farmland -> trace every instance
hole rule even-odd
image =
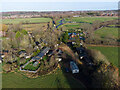
[[[107,37],[105,36],[110,35],[111,38],[113,38],[117,39],[118,37],[118,28],[113,28],[105,27],[100,29],[99,29],[95,31],[95,34],[100,36],[102,38]]]
[[[21,19],[3,19],[2,22],[4,24],[16,24],[21,22],[24,23],[42,23],[51,21],[51,19],[49,18],[23,18]]]
[[[103,54],[104,54],[109,61],[114,65],[118,67],[118,49],[120,49],[120,47],[87,47],[90,49],[94,49],[98,50]]]
[[[75,87],[82,88],[84,87],[81,83],[77,81],[73,78],[71,76],[65,75],[64,77],[64,73],[60,70],[57,70],[56,73],[53,73],[46,76],[42,76],[34,79],[34,78],[32,79],[28,78],[20,73],[21,72],[15,73],[6,73],[8,74],[3,73],[3,78],[2,76],[3,81],[2,79],[3,83],[2,81],[3,85],[2,84],[3,88],[68,88],[73,87],[73,88]]]
[[[65,88],[80,87],[84,87],[84,86],[80,81],[76,81],[70,74],[66,73],[65,73],[60,69],[48,75],[43,76],[39,76],[36,78],[29,78],[26,76],[22,74],[25,72],[14,71],[17,73],[10,73],[12,72],[7,73],[3,73],[3,88]],[[49,41],[55,45],[58,37],[55,36],[55,33],[53,33],[51,27],[55,26],[50,23],[48,24],[46,23],[52,20],[49,18],[26,18],[24,19],[5,19],[4,18],[3,23],[6,24],[13,26],[10,24],[17,24],[22,26],[23,28],[23,30],[15,32],[15,38],[17,38],[21,37],[20,34],[22,33],[27,36],[23,38],[25,39],[19,41],[21,46],[19,47],[23,47],[26,51],[28,49],[28,51],[33,53],[33,56],[36,56],[38,52],[40,52],[41,49],[39,51],[34,48],[30,47],[30,45],[32,46],[36,46],[32,41],[34,40],[29,40],[31,41],[30,43],[27,35],[27,30],[33,30],[31,35],[33,35],[36,41],[40,42],[43,41],[47,40],[49,37],[51,40]],[[97,20],[101,22],[105,21],[109,21],[114,19],[118,19],[115,17],[75,17],[77,18],[73,17],[71,19],[67,19],[67,21],[71,21],[73,22],[68,22],[62,25],[60,22],[61,26],[56,29],[57,32],[57,29],[62,31],[62,29],[65,30],[73,30],[77,31],[76,29],[83,31],[85,29],[79,29],[83,23],[90,23],[85,25],[95,25],[91,23]],[[100,51],[101,51],[102,55],[103,53],[111,63],[118,67],[118,48],[116,47],[87,47],[90,49],[96,49]],[[99,35],[101,39],[106,39],[106,35],[109,41],[111,38],[118,39],[118,28],[104,27],[100,29],[99,29],[94,32],[96,36]],[[47,56],[46,56],[41,60],[43,61],[41,64],[42,68],[41,71],[47,70],[46,66],[47,68],[51,64],[47,63],[46,64],[46,59],[49,63],[49,61],[53,62],[50,60],[49,60]],[[33,63],[30,63],[29,65],[25,67],[25,69],[32,70],[36,70],[39,65],[37,67],[33,67]],[[49,30],[51,30],[50,32],[53,34],[50,35],[53,35],[55,39],[53,41],[51,37],[47,32],[46,34],[47,30],[49,32]],[[41,43],[45,44],[42,46],[48,46],[43,42]],[[42,44],[38,46],[41,48],[42,45]],[[25,42],[27,42],[26,43],[24,44],[21,43]],[[64,27],[64,29],[62,28],[60,27]],[[24,47],[24,46],[28,46],[28,47]],[[49,25],[51,25],[52,26],[50,27]],[[22,24],[20,23],[21,21],[22,23]],[[40,33],[41,31],[42,33],[42,34]],[[32,50],[33,48],[34,52]],[[68,55],[70,53],[69,51]],[[13,29],[14,31],[14,26]],[[25,44],[27,43],[28,42],[28,44]],[[57,25],[59,25],[58,23]],[[88,26],[84,26],[86,27]],[[12,38],[11,36],[10,38]],[[32,37],[31,39],[33,39]],[[65,41],[64,39],[63,41]],[[27,48],[29,47],[29,49]],[[28,61],[27,59],[26,61]],[[21,24],[18,24],[19,23]],[[110,36],[107,36],[108,35]],[[41,38],[42,37],[44,38]],[[76,41],[77,43],[77,40]]]
[[[80,25],[79,23],[71,24],[68,23],[64,25],[67,30],[69,30],[73,29],[73,30],[77,28],[80,28],[81,23]]]
[[[38,28],[41,29],[43,28],[46,28],[47,24],[48,23],[42,23],[38,24],[23,24],[22,27],[26,30],[31,30],[29,31],[34,30]]]
[[[81,23],[84,22],[88,23],[92,23],[97,20],[98,21],[105,22],[103,21],[108,21],[113,20],[118,18],[116,17],[74,17],[70,19],[65,19],[69,21],[70,20],[74,22],[80,23],[81,21]]]

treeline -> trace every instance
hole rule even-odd
[[[92,39],[94,40],[90,39],[86,39],[85,42],[86,44],[90,44],[101,45],[107,45],[120,46],[120,42],[113,40],[102,40]]]
[[[92,85],[90,85],[93,89],[93,87],[95,88],[99,88],[103,89],[101,88],[118,89],[119,87],[119,77],[118,79],[119,75],[119,71],[118,68],[113,65],[113,64],[109,62],[105,56],[99,51],[95,50],[91,50],[87,49],[86,50],[89,55],[89,56],[93,61],[95,65],[95,67],[93,71],[89,76],[92,78],[92,82],[90,84]]]
[[[93,34],[95,33],[93,32],[101,28],[105,27],[109,25],[119,25],[118,22],[117,18],[116,20],[107,21],[103,22],[98,21],[94,21],[93,24],[85,24],[81,25],[81,27],[85,33],[86,40],[85,41],[86,44],[90,44],[101,45],[114,45],[119,46],[120,44],[120,40],[119,36],[116,38],[112,37],[111,35],[107,34],[106,35],[103,40],[102,38],[101,40],[101,36]]]
[[[109,25],[115,25],[116,24],[117,26],[118,22],[118,19],[114,19],[116,20],[106,21],[105,22],[95,21],[92,25],[94,30],[96,30],[102,27],[105,27]]]

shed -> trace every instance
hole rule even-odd
[[[33,61],[37,60],[42,59],[42,57],[48,53],[50,49],[51,48],[47,47],[45,48],[36,56],[32,58]]]

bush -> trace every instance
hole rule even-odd
[[[27,65],[26,65],[24,69],[27,70],[34,71],[38,69],[40,65],[39,63],[39,65],[35,67],[33,66],[33,62],[31,62]]]
[[[39,52],[40,54],[40,50],[38,48],[36,52],[33,52],[33,56],[36,56]]]
[[[17,31],[16,34],[16,38],[19,38],[21,35],[19,31]]]
[[[22,32],[25,36],[26,35],[29,33],[27,31],[23,29],[22,31],[21,29],[21,34]]]

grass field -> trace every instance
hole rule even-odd
[[[99,29],[95,31],[95,34],[100,36],[100,37],[104,39],[104,37],[108,36],[108,34],[110,38],[113,38],[118,39],[118,28],[115,28],[105,27],[100,29]]]
[[[80,25],[82,24],[77,23],[73,23],[71,24],[66,24],[64,25],[67,30],[72,29],[80,28]]]
[[[4,24],[14,24],[22,22],[23,23],[35,23],[48,22],[52,20],[49,18],[22,18],[20,19],[3,19],[2,22]]]
[[[46,29],[46,26],[48,26],[44,23],[40,23],[42,24],[23,24],[22,27],[26,30],[30,30],[31,31],[39,28],[41,30],[42,29]]]
[[[66,76],[65,74],[65,77],[61,70],[57,70],[56,73],[50,74],[46,76],[42,76],[34,79],[27,78],[26,76],[22,75],[19,73],[6,73],[5,75],[5,73],[1,76],[3,76],[2,79],[2,84],[3,88],[69,88],[73,87],[82,88],[84,87],[81,83],[75,80],[75,79],[68,75]]]
[[[90,49],[95,49],[101,51],[101,53],[105,55],[108,60],[114,65],[118,67],[118,49],[120,49],[120,47],[87,47]],[[119,68],[120,68],[120,67],[119,66]]]
[[[97,20],[98,20],[102,22],[104,21],[108,21],[113,20],[118,18],[116,17],[73,17],[72,19],[71,17],[71,21],[79,22],[83,22],[92,23]],[[69,19],[65,19],[69,21],[70,19]]]

